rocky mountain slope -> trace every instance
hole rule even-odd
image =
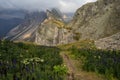
[[[25,18],[22,24],[20,24],[16,27],[11,30],[7,35],[5,38],[5,39],[9,39],[14,41],[18,40],[16,41],[34,41],[35,37],[35,33],[37,29],[41,23],[43,20],[44,22],[44,18],[45,20],[47,16],[45,12],[31,12],[27,14],[26,14]]]
[[[76,12],[72,21],[70,22],[69,27],[71,27],[72,28],[74,33],[77,33],[77,36],[79,33],[80,39],[96,39],[94,40],[106,37],[114,34],[120,31],[120,7],[119,3],[120,5],[120,0],[97,0],[99,1],[93,3],[89,3],[85,5],[84,5],[76,11]]]

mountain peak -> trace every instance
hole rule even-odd
[[[60,10],[56,8],[52,8],[51,10],[46,10],[46,12],[49,20],[50,19],[54,19],[52,18],[59,20],[63,21],[61,20],[63,20],[62,14]]]

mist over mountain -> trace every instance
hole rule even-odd
[[[6,19],[17,18],[24,19],[25,14],[26,16],[27,11],[25,10],[21,10],[9,9],[2,9],[4,10],[0,10],[0,19]]]
[[[56,0],[58,1],[54,0],[49,1],[37,0],[30,0],[32,1],[28,0],[0,0],[0,22],[1,20],[0,25],[0,38],[5,36],[8,31],[21,23],[21,22],[24,18],[27,12],[45,11],[48,9],[51,10],[49,9],[58,8],[63,14],[64,12],[64,21],[68,22],[72,19],[73,13],[74,15],[75,10],[84,4],[88,2],[92,2],[97,0],[81,0],[83,1],[76,0],[72,1],[74,0],[69,0],[69,2],[64,0]]]
[[[45,18],[38,17],[43,15],[40,13],[35,14],[37,13],[31,14],[27,14],[25,18],[27,19],[21,24],[15,28],[10,31],[7,36],[8,38],[12,36],[14,37],[11,39],[10,40],[31,41],[32,38],[32,41],[38,43],[36,44],[51,46],[61,44],[65,44],[81,40],[89,39],[96,40],[107,37],[112,36],[112,35],[117,33],[120,31],[119,22],[119,5],[117,1],[112,1],[98,0],[98,1],[84,5],[77,10],[74,15],[73,19],[71,19],[67,16],[73,16],[72,14],[68,13],[63,13],[58,9],[57,8],[49,9],[45,12],[43,13],[47,15]],[[41,20],[42,18],[42,21],[39,21],[39,19]]]
[[[64,44],[71,42],[87,39],[91,39],[96,40],[107,37],[112,36],[112,35],[117,33],[120,31],[119,26],[119,2],[113,0],[107,1],[103,0],[99,0],[97,1],[92,3],[88,3],[79,8],[75,13],[73,18],[72,20],[73,12],[75,11],[71,12],[66,10],[65,12],[60,10],[62,9],[61,8],[57,8],[58,6],[54,8],[51,8],[41,11],[39,11],[39,9],[43,10],[42,9],[42,7],[38,9],[36,12],[35,9],[33,11],[29,11],[29,7],[28,10],[28,11],[22,23],[18,24],[15,28],[11,29],[10,31],[5,38],[8,39],[17,41],[15,40],[26,41],[32,41],[38,43],[36,44],[48,45],[53,46],[51,45]],[[11,14],[11,16],[4,17],[5,19],[13,17],[14,18],[22,18],[23,20],[23,14],[20,13],[22,12],[17,12],[19,13],[12,11],[15,13],[13,14],[10,13],[12,12],[6,11],[6,14]],[[66,7],[67,7],[65,3],[63,3],[64,1],[61,3]],[[3,15],[3,14],[1,11],[1,15]],[[42,3],[47,4],[46,2],[44,3],[44,2]],[[18,14],[19,14],[19,16],[15,15]],[[76,4],[77,0],[75,2]],[[71,8],[72,7],[68,8],[71,9]],[[72,2],[71,0],[69,1]],[[85,1],[88,2],[90,1]],[[59,0],[58,1],[59,3]],[[69,2],[68,3],[69,5]]]
[[[92,2],[97,0],[73,0],[75,1],[71,0],[67,1],[68,0],[52,0],[48,1],[44,0],[45,1],[41,0],[0,0],[0,9],[23,9],[31,11],[39,10],[39,11],[48,9],[53,8],[57,8],[61,10],[63,12],[75,12],[75,10],[84,4],[88,2]]]

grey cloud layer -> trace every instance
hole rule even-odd
[[[97,0],[0,0],[0,7],[3,8],[11,8],[20,9],[35,10],[44,10],[50,8],[54,8],[55,7],[60,9],[61,11],[66,12],[73,12],[82,5],[88,2],[92,2]]]

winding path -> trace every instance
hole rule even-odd
[[[75,69],[73,65],[71,60],[67,54],[63,53],[61,53],[62,59],[63,57],[64,62],[68,69],[67,80],[75,80],[74,75],[75,77],[75,71],[74,73]]]
[[[67,67],[68,69],[67,79],[65,80],[107,80],[103,78],[104,77],[99,76],[94,73],[86,72],[79,70],[81,71],[78,71],[76,65],[75,65],[73,60],[69,57],[69,55],[64,52],[61,52],[61,55],[63,59],[64,63]]]

